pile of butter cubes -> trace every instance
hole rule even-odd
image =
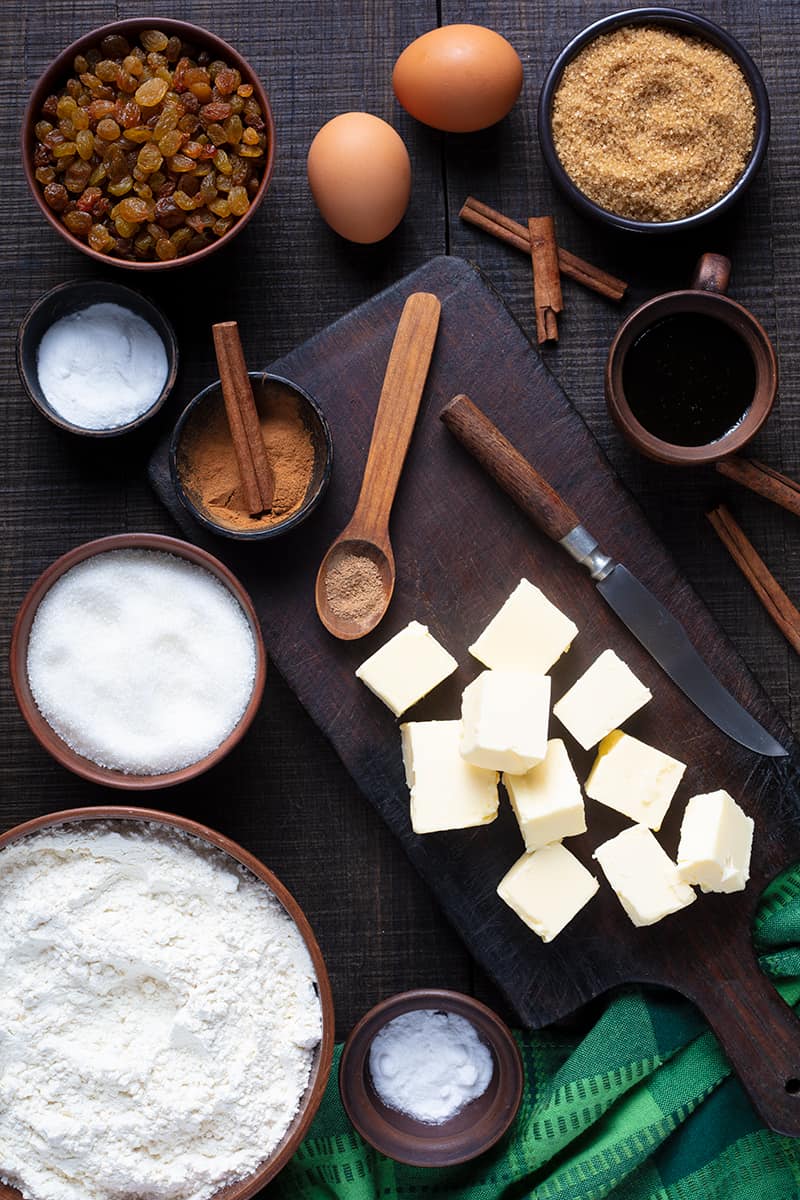
[[[487,668],[463,691],[461,720],[412,722],[400,725],[413,831],[424,834],[488,824],[498,816],[500,774],[524,839],[524,852],[498,884],[498,894],[545,943],[554,939],[600,889],[597,879],[562,842],[587,831],[583,792],[562,738],[548,739],[551,693],[550,668],[570,648],[579,628],[535,586],[524,578],[468,651]],[[597,756],[583,787],[587,796],[636,822],[598,847],[593,855],[634,926],[648,926],[694,902],[696,884],[705,892],[742,891],[748,879],[754,823],[725,790],[691,797],[683,818],[677,864],[670,859],[656,838],[687,765],[618,728],[653,697],[616,652],[606,648],[552,708],[553,714],[585,751],[597,746]],[[414,620],[360,666],[355,675],[399,717],[457,669],[457,661],[422,625]]]

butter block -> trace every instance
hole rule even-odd
[[[551,942],[579,912],[598,890],[598,882],[574,855],[558,842],[522,856],[510,869],[498,885],[497,894],[544,942]]]
[[[696,899],[696,893],[680,878],[676,864],[671,860],[650,830],[640,823],[624,830],[598,847],[593,856],[599,863],[605,875],[633,924],[638,927],[653,925],[668,915],[686,907]]]
[[[508,669],[527,670],[537,674],[545,674],[570,646],[578,632],[577,626],[536,587],[523,578],[468,651],[489,669]]]
[[[401,725],[403,759],[410,798],[411,821],[414,832],[420,834],[471,827],[489,823],[496,819],[498,808],[498,772],[469,765],[460,755],[460,721],[431,721],[427,722],[412,722]]]
[[[686,883],[699,885],[704,893],[711,892],[729,893],[743,890],[748,880],[754,825],[753,820],[747,816],[726,790],[719,790],[713,793],[696,795],[689,800],[683,817],[678,855],[678,873]]]
[[[397,717],[430,692],[457,669],[457,661],[430,633],[427,626],[412,620],[407,626],[393,637],[357,668],[355,674]]]
[[[654,830],[659,830],[677,788],[686,769],[686,764],[619,730],[615,730],[601,741],[595,761],[585,785],[586,794],[593,799]]]
[[[473,766],[522,774],[545,758],[546,751],[550,696],[550,680],[548,676],[519,670],[491,670],[482,672],[464,691],[462,696],[461,753],[465,760]]]
[[[553,739],[548,742],[544,760],[524,774],[504,774],[503,781],[522,834],[526,851],[531,852],[566,837],[586,833],[585,809],[580,785],[571,764],[564,742],[560,739]]]
[[[652,698],[651,692],[638,679],[623,660],[610,648],[602,653],[554,706],[553,712],[584,749],[589,750]]]

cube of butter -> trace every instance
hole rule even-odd
[[[522,856],[510,869],[498,885],[497,893],[544,942],[551,942],[576,915],[598,890],[598,882],[574,855],[558,842]]]
[[[560,739],[548,740],[545,759],[524,774],[504,773],[503,780],[524,840],[526,851],[530,852],[566,837],[586,832],[585,809],[580,785],[570,762],[564,742]]]
[[[426,626],[416,621],[411,622],[357,668],[355,674],[398,717],[433,689],[457,669],[457,661],[430,633]]]
[[[651,692],[638,679],[623,660],[610,648],[602,653],[554,706],[553,712],[584,749],[590,749],[652,698]]]
[[[456,721],[409,722],[401,726],[403,758],[407,783],[410,789],[411,828],[418,834],[471,827],[489,823],[496,819],[499,799],[497,790],[498,772],[470,766],[459,752],[460,722]]]
[[[586,794],[593,799],[654,830],[659,829],[686,768],[685,764],[649,745],[619,730],[615,730],[601,741],[596,759],[585,785]]]
[[[464,691],[462,701],[461,755],[473,766],[521,774],[543,760],[546,752],[550,694],[550,680],[548,676],[523,671],[494,670],[482,672]]]
[[[468,651],[489,669],[516,669],[545,674],[570,646],[578,631],[574,622],[563,613],[537,588],[523,578]]]
[[[688,801],[682,823],[678,857],[678,870],[681,878],[688,884],[698,884],[704,892],[719,892],[728,893],[743,890],[748,880],[754,823],[724,789],[712,793],[696,795]]]
[[[692,903],[696,898],[694,891],[680,878],[676,864],[671,860],[650,830],[640,823],[624,830],[598,847],[593,856],[598,862],[634,926],[649,926]]]

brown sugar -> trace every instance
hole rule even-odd
[[[755,113],[751,92],[739,67],[728,54],[708,42],[654,26],[628,26],[596,38],[567,65],[553,99],[552,127],[557,154],[570,178],[590,200],[623,217],[649,222],[676,220],[707,209],[729,191],[745,167],[754,143]]]
[[[287,519],[302,507],[314,469],[315,453],[311,435],[303,420],[297,398],[280,384],[270,381],[255,391],[259,420],[270,464],[274,472],[275,486],[271,511],[256,517],[249,514],[223,403],[206,405],[188,425],[181,441],[178,460],[179,475],[184,488],[198,508],[219,524],[234,529],[257,529],[271,527]]]

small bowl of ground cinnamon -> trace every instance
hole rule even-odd
[[[312,396],[294,382],[268,372],[249,372],[261,431],[274,478],[274,491],[270,510],[255,516],[248,511],[219,379],[207,387],[191,401],[178,420],[171,439],[169,455],[172,482],[181,501],[196,521],[213,533],[244,541],[269,539],[294,529],[311,514],[320,502],[329,483],[332,468],[333,450],[330,430],[324,414]]]
[[[766,152],[770,127],[769,99],[760,72],[742,46],[723,29],[701,16],[671,8],[649,7],[613,14],[588,26],[565,47],[548,72],[539,100],[538,135],[544,158],[555,181],[570,201],[584,214],[626,231],[659,233],[685,230],[710,220],[729,208],[750,184]]]

